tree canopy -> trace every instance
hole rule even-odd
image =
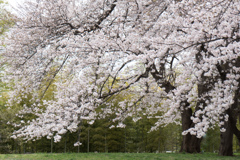
[[[94,120],[99,113],[104,114],[112,113],[111,103],[115,103],[114,99],[120,93],[126,94],[133,93],[133,97],[129,100],[120,102],[120,108],[115,112],[117,116],[113,121],[119,121],[119,126],[125,126],[121,123],[124,118],[144,112],[148,115],[159,119],[152,130],[164,123],[176,123],[189,124],[183,127],[184,135],[190,134],[200,138],[204,136],[208,129],[217,125],[223,133],[226,129],[225,124],[232,116],[228,109],[237,109],[240,73],[240,53],[239,42],[240,2],[236,0],[217,0],[213,1],[189,0],[96,0],[81,1],[71,0],[67,1],[61,0],[39,0],[35,2],[26,2],[18,16],[18,21],[9,34],[6,44],[6,52],[1,54],[1,63],[9,65],[5,81],[14,80],[15,87],[11,95],[11,103],[21,102],[20,95],[33,94],[33,105],[26,107],[21,113],[34,113],[38,117],[19,130],[15,132],[17,136],[24,136],[30,139],[46,136],[54,137],[56,142],[60,140],[60,135],[70,131],[76,131],[82,119]],[[53,83],[56,87],[54,100],[41,100],[45,93]],[[164,112],[162,116],[155,116],[159,112]],[[98,112],[100,106],[105,106],[101,108],[102,112]],[[35,90],[42,90],[40,94]]]

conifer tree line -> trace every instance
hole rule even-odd
[[[50,152],[70,151],[83,152],[160,152],[168,150],[192,153],[199,153],[204,150],[211,151],[219,150],[219,155],[232,156],[234,151],[239,150],[235,143],[240,141],[240,132],[238,128],[240,83],[240,15],[240,2],[235,0],[196,1],[188,0],[43,0],[33,1],[29,0],[12,13],[1,8],[0,30],[1,38],[0,64],[1,68],[1,138],[7,152],[29,152],[42,152],[50,146]],[[214,135],[218,135],[218,139],[213,143]]]
[[[166,151],[170,151],[174,153],[178,153],[181,147],[182,139],[181,130],[181,126],[171,124],[149,133],[149,130],[154,121],[151,121],[145,117],[137,122],[135,122],[128,118],[125,123],[127,127],[123,128],[114,128],[110,129],[107,127],[109,123],[108,119],[97,120],[94,124],[90,125],[85,122],[81,127],[81,133],[74,132],[72,133],[69,132],[65,134],[60,142],[54,143],[52,139],[42,138],[36,141],[31,141],[27,142],[22,139],[12,139],[10,135],[11,135],[13,128],[5,126],[7,120],[1,119],[1,137],[0,142],[1,154],[18,153],[24,154],[31,153],[85,153],[89,152],[106,153],[116,152],[127,153],[166,153]],[[201,145],[202,152],[211,152],[218,153],[220,142],[220,134],[217,127],[216,129],[209,130]],[[240,150],[236,137],[234,137],[233,152],[239,152]],[[82,143],[80,146],[74,146],[74,144],[79,137]],[[6,114],[5,111],[1,110],[1,115]]]
[[[54,143],[52,139],[42,138],[39,140],[26,142],[22,139],[18,139],[14,140],[10,138],[8,134],[2,132],[1,142],[1,153],[40,153],[44,152],[51,153],[67,153],[76,152],[74,153],[83,152],[107,152],[138,153],[142,153],[147,152],[151,153],[171,151],[178,152],[180,148],[181,138],[181,132],[179,126],[170,125],[169,127],[165,127],[153,132],[148,133],[150,126],[147,118],[136,123],[132,121],[127,122],[127,127],[123,128],[111,128],[113,129],[106,128],[108,121],[106,120],[102,120],[96,121],[93,125],[85,124],[81,127],[81,132],[79,135],[77,132],[71,133],[69,132],[64,135],[62,140],[58,143]],[[78,146],[74,146],[74,144],[79,137],[83,145]]]

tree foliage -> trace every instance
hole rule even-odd
[[[6,9],[6,2],[5,2],[1,0],[0,3],[0,35],[4,34],[4,32],[6,32],[9,28],[10,27],[15,24],[14,23],[14,21],[15,23],[13,15],[8,11]]]

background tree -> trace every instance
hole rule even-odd
[[[202,144],[202,148],[203,152],[217,152],[219,151],[220,143],[220,135],[219,128],[215,128],[213,129],[209,129],[205,136],[204,136]]]
[[[0,82],[0,149],[1,153],[11,153],[11,143],[12,145],[9,134],[10,135],[14,129],[10,126],[9,125],[7,122],[11,121],[14,117],[16,112],[17,112],[17,109],[13,110],[8,109],[7,105],[6,107],[8,97],[7,93],[9,89],[5,83],[1,81]],[[3,39],[6,37],[5,32],[7,32],[10,27],[13,26],[15,21],[13,15],[9,13],[6,9],[6,7],[7,3],[3,1],[0,1],[0,52],[2,52],[4,51],[3,46],[4,46]],[[5,68],[1,64],[0,68],[1,72],[0,74],[0,77],[3,77]]]
[[[0,3],[0,35],[4,34],[9,28],[10,27],[13,25],[14,25],[15,19],[14,21],[14,17],[8,10],[7,12],[6,7],[7,3],[1,0]]]

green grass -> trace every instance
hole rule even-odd
[[[225,157],[219,156],[216,154],[211,153],[195,154],[172,153],[166,154],[168,153],[116,153],[52,153],[54,154],[48,153],[40,153],[36,154],[0,154],[0,159],[3,160],[56,160],[210,160],[208,159],[215,160],[234,160],[238,159],[240,160],[240,155],[238,155],[231,157]]]

